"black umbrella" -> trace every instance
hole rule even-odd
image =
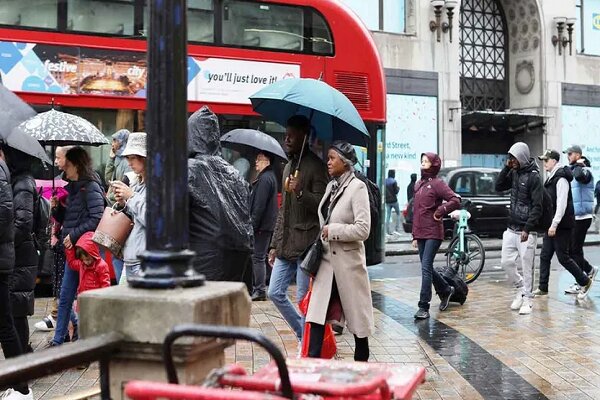
[[[39,141],[44,144],[56,146],[79,145],[90,145],[95,146],[109,144],[107,138],[91,123],[85,119],[75,115],[53,110],[38,114],[21,123],[16,129],[29,134]]]
[[[251,149],[267,152],[281,158],[286,161],[288,160],[285,152],[277,140],[266,134],[257,130],[249,129],[235,129],[222,136],[220,140],[223,146],[230,149],[238,151],[244,151]]]
[[[27,133],[21,132],[16,129],[19,124],[28,119],[35,116],[36,112],[26,103],[0,83],[0,137],[5,141],[7,145],[39,159],[51,166],[52,163],[44,149],[37,140]]]

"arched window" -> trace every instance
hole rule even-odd
[[[461,97],[462,107],[465,111],[488,110],[501,111],[508,108],[508,82],[506,75],[508,68],[507,33],[505,19],[501,7],[496,0],[463,0],[461,8],[460,23],[460,51]]]

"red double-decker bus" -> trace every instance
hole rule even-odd
[[[336,0],[188,0],[188,107],[190,112],[206,104],[218,115],[224,132],[237,128],[257,128],[281,140],[284,130],[279,125],[265,121],[252,110],[248,97],[271,82],[290,77],[320,78],[346,95],[357,108],[370,133],[363,160],[368,176],[378,183],[382,182],[386,111],[385,77],[376,47],[370,33],[354,13]],[[0,75],[4,84],[40,110],[49,105],[86,117],[108,135],[121,128],[141,131],[144,127],[146,72],[146,34],[148,27],[148,8],[144,0],[40,0],[17,2],[0,2]],[[109,149],[105,148],[91,149],[99,169],[107,158]]]

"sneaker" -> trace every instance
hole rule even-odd
[[[580,293],[581,287],[576,283],[575,283],[565,290],[565,294],[576,294]]]
[[[46,349],[56,347],[60,345],[51,340],[50,340],[40,349]],[[1,399],[1,395],[0,397]]]
[[[439,306],[439,310],[441,311],[445,311],[448,307],[450,300],[453,295],[455,291],[455,288],[451,286],[450,287],[450,291],[447,296],[443,297],[440,297],[441,302]]]
[[[430,314],[429,314],[428,310],[423,309],[419,309],[415,314],[414,317],[415,319],[420,320],[426,319],[430,318]]]
[[[79,339],[78,332],[78,324],[73,324],[73,331],[71,339],[71,342],[75,342],[76,341]]]
[[[531,314],[532,308],[532,302],[530,298],[522,296],[522,304],[519,310],[519,314],[522,315],[526,315]]]
[[[336,324],[332,324],[332,328],[334,332],[334,335],[342,335],[343,333],[344,327],[341,325]]]
[[[56,320],[50,315],[49,315],[45,317],[40,321],[34,324],[35,329],[41,331],[48,332],[54,330],[56,325]]]
[[[537,297],[540,296],[546,296],[548,295],[548,291],[544,291],[538,288],[534,292],[533,290],[533,295]]]
[[[578,300],[582,300],[586,298],[593,284],[593,279],[590,277],[587,284],[581,288],[580,292],[578,293],[577,298]]]
[[[256,293],[252,295],[251,300],[254,301],[266,301],[267,299],[266,295],[265,293],[259,294],[261,293]]]
[[[511,310],[519,310],[523,304],[524,300],[524,297],[520,290],[516,295],[513,301],[510,306]]]
[[[599,270],[599,267],[592,266],[592,270],[588,276],[591,278],[589,279],[595,280],[596,277]]]
[[[297,345],[297,350],[296,357],[294,358],[298,359],[302,358],[302,348],[303,346],[302,341],[299,341]]]
[[[32,391],[30,388],[27,394],[22,394],[22,393],[11,388],[1,394],[0,397],[4,400],[33,400],[33,396]]]

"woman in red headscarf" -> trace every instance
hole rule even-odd
[[[415,185],[414,189],[412,234],[413,238],[413,247],[418,248],[421,263],[422,279],[418,311],[414,314],[415,319],[429,319],[429,311],[432,294],[432,282],[441,301],[439,308],[443,312],[447,307],[454,290],[433,267],[433,261],[444,237],[443,217],[460,207],[460,196],[453,192],[445,182],[437,176],[441,167],[441,159],[436,153],[422,153],[421,158],[421,178]]]

